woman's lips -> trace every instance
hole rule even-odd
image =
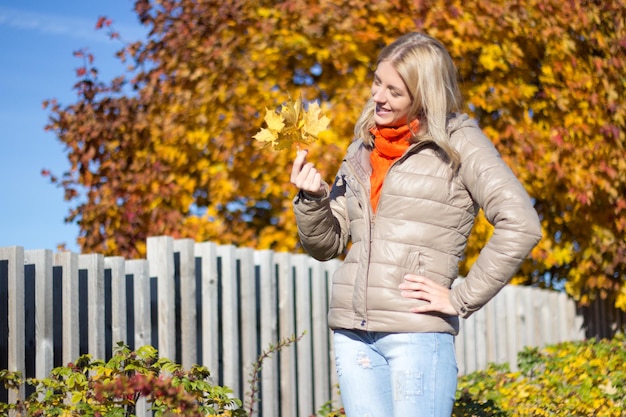
[[[382,107],[376,106],[376,113],[389,113],[392,111],[388,109]]]

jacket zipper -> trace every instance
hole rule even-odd
[[[366,328],[367,320],[367,299],[368,287],[367,283],[369,280],[369,273],[371,257],[371,252],[372,234],[374,218],[372,207],[366,194],[367,188],[361,179],[357,174],[352,164],[349,160],[345,160],[346,164],[349,169],[352,176],[358,184],[359,188],[359,197],[364,205],[364,211],[369,210],[368,215],[368,219],[370,226],[367,248],[367,262],[365,268],[365,279],[363,305],[360,311],[354,311],[361,316],[361,320],[360,324],[361,328]],[[364,213],[364,221],[366,220]]]

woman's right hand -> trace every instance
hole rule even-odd
[[[305,150],[301,150],[297,152],[292,169],[290,180],[292,184],[293,184],[308,195],[315,198],[323,196],[324,192],[322,184],[321,175],[314,166],[313,163],[306,163],[306,157],[308,152]]]

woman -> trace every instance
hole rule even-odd
[[[540,223],[527,193],[474,121],[460,112],[462,105],[455,66],[443,45],[431,36],[411,32],[384,48],[380,53],[369,100],[355,126],[355,139],[349,147],[331,188],[326,184],[312,163],[306,163],[306,151],[297,152],[290,180],[299,189],[294,205],[301,243],[310,255],[322,261],[341,255],[352,240],[344,262],[334,274],[328,324],[333,329],[337,369],[343,406],[348,417],[392,417],[451,416],[458,374],[453,339],[458,331],[458,317],[466,318],[485,304],[506,284],[541,237]],[[480,207],[494,227],[494,233],[464,280],[452,288],[473,222]]]

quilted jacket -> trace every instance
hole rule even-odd
[[[325,196],[312,199],[301,190],[293,200],[301,243],[310,255],[319,260],[328,260],[347,252],[344,262],[334,273],[328,319],[330,327],[385,332],[433,332],[458,333],[458,317],[439,314],[417,314],[410,312],[410,308],[425,301],[403,298],[398,287],[406,273],[413,273],[427,277],[450,289],[451,302],[460,317],[466,318],[485,304],[506,284],[541,237],[540,222],[528,194],[476,123],[466,115],[454,114],[448,119],[448,130],[452,144],[460,154],[461,164],[458,173],[452,177],[450,168],[435,145],[423,142],[411,145],[402,157],[393,164],[387,174],[375,214],[371,207],[369,195],[371,170],[369,159],[371,149],[358,139],[351,143],[332,186],[324,184]],[[493,234],[466,277],[456,285],[451,286],[458,275],[458,266],[479,208],[483,209],[486,217],[495,228]]]

